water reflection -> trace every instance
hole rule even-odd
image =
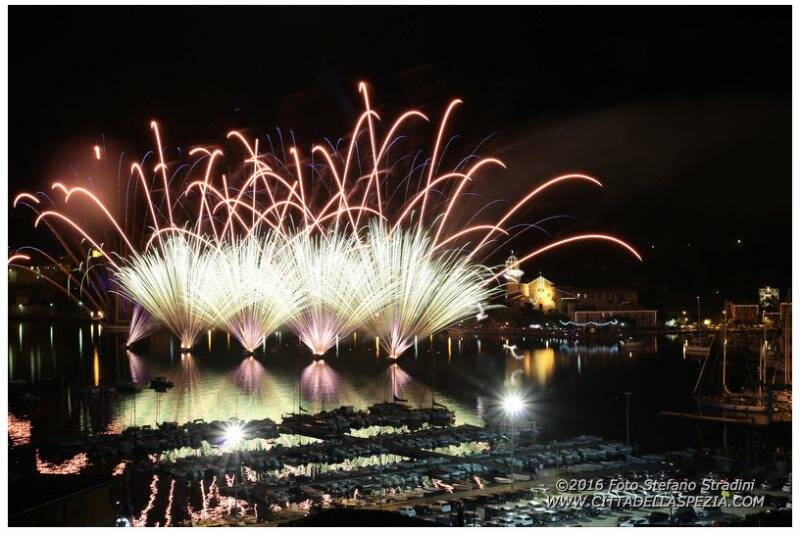
[[[71,458],[59,463],[52,463],[42,459],[37,449],[35,457],[36,463],[36,469],[39,474],[58,475],[66,475],[79,473],[89,465],[88,457],[86,453],[79,453]]]
[[[657,367],[659,358],[640,358],[656,345],[647,343],[631,358],[617,346],[515,338],[508,339],[508,344],[518,346],[513,354],[503,347],[504,339],[441,336],[415,339],[415,347],[390,366],[383,352],[376,358],[372,336],[356,335],[341,339],[339,356],[332,351],[324,361],[315,362],[293,335],[269,335],[262,354],[244,358],[236,345],[227,351],[228,334],[212,330],[191,355],[180,355],[170,335],[157,333],[137,343],[136,352],[124,349],[126,336],[86,324],[28,322],[15,325],[18,334],[8,338],[9,377],[35,385],[42,405],[33,410],[13,411],[20,421],[25,417],[36,431],[58,430],[99,432],[116,431],[129,425],[152,425],[166,421],[182,423],[199,418],[209,420],[270,418],[279,421],[285,413],[298,412],[301,406],[310,413],[347,404],[362,410],[379,401],[407,400],[409,406],[430,406],[432,399],[455,411],[457,423],[482,424],[480,397],[492,397],[505,384],[529,386],[546,395],[569,386],[581,394],[593,387],[592,394],[614,399],[616,392],[605,392],[635,383],[640,375],[662,375],[639,366],[646,360]],[[682,361],[678,343],[664,343],[665,353],[673,353],[683,366],[674,366],[679,379],[692,380],[697,361]],[[87,394],[86,388],[111,386],[128,380],[144,388],[137,393]],[[175,383],[175,387],[162,394],[146,387],[150,378],[160,375]],[[626,384],[616,384],[619,376],[625,376]],[[95,342],[87,343],[92,329]],[[587,423],[576,418],[575,425]]]
[[[257,392],[261,385],[261,381],[265,373],[265,368],[256,358],[251,355],[242,361],[235,372],[235,380],[238,387],[247,394],[253,394]]]
[[[506,381],[513,385],[519,385],[524,377],[529,382],[535,384],[541,389],[546,389],[551,385],[556,366],[556,357],[554,348],[525,349],[509,352],[506,358]]]
[[[393,398],[405,399],[407,391],[410,392],[414,384],[413,378],[397,364],[391,364],[387,370],[388,378]]]
[[[93,377],[93,387],[99,387],[100,383],[100,367],[99,350],[96,345],[93,350],[93,361],[92,365],[93,371],[92,375]]]
[[[327,365],[324,360],[315,360],[303,369],[300,379],[301,387],[304,398],[318,404],[322,410],[325,404],[333,404],[337,399],[337,392],[340,387],[340,378],[337,372]]]
[[[165,420],[191,420],[195,418],[196,408],[203,396],[201,392],[202,382],[200,372],[191,353],[180,353],[180,367],[167,374],[169,379],[175,383],[175,387],[171,392],[170,398],[165,401],[168,407],[171,403],[174,411],[165,410]],[[156,392],[157,405],[164,394]]]
[[[147,384],[149,379],[145,365],[140,357],[130,350],[126,350],[126,354],[129,365],[129,369],[131,377],[131,382],[137,385],[143,385]]]

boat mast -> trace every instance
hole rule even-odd
[[[723,312],[723,321],[722,326],[723,340],[723,355],[722,378],[722,385],[723,393],[727,392],[726,376],[727,356],[727,331],[726,327],[727,323],[727,299],[725,302],[725,309]]]
[[[791,385],[791,333],[792,321],[791,314],[792,310],[791,295],[791,290],[789,290],[787,308],[784,318],[785,322],[783,326],[784,338],[783,346],[784,350],[784,384]]]
[[[697,304],[697,328],[696,330],[698,339],[700,336],[701,321],[700,310],[700,297],[699,294],[696,298]]]

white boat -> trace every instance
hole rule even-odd
[[[710,355],[711,345],[710,341],[706,342],[699,340],[687,340],[684,346],[684,355],[691,356],[706,357]]]
[[[644,342],[631,339],[626,341],[621,342],[622,346],[623,346],[630,349],[635,348],[640,348],[644,346]]]

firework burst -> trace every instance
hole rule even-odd
[[[188,350],[194,344],[207,322],[199,302],[199,294],[216,283],[213,261],[216,252],[183,236],[172,236],[146,254],[137,256],[116,270],[116,274],[122,294],[132,301],[139,304],[177,336],[182,350]]]
[[[499,291],[497,284],[491,284],[492,270],[471,262],[458,249],[437,253],[431,237],[420,229],[403,230],[390,234],[385,225],[375,222],[370,225],[368,248],[371,256],[371,268],[365,278],[374,292],[383,287],[391,287],[392,295],[387,304],[367,317],[368,328],[380,336],[382,344],[392,359],[400,356],[411,344],[415,336],[426,337],[479,312],[479,307],[492,299]]]
[[[223,245],[213,256],[212,268],[214,281],[197,294],[197,302],[206,320],[217,327],[231,332],[247,352],[254,352],[267,336],[300,312],[304,307],[302,284],[303,279],[292,266],[289,255],[285,250],[287,245],[282,236],[271,230],[261,235],[252,234],[246,238]]]
[[[369,316],[383,308],[392,296],[393,285],[380,287],[365,283],[364,274],[370,271],[370,258],[368,246],[358,242],[354,236],[344,236],[339,233],[314,236],[304,232],[289,239],[290,269],[299,275],[304,305],[290,321],[292,328],[306,346],[316,355],[322,355],[334,345],[338,339],[349,334],[364,323]]]

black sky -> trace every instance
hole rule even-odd
[[[554,254],[534,265],[559,284],[640,284],[647,296],[680,302],[692,294],[752,297],[761,283],[789,287],[791,270],[791,7],[716,7],[168,7],[11,7],[9,11],[10,194],[49,183],[56,151],[71,143],[107,135],[147,148],[147,121],[157,117],[179,143],[217,142],[231,126],[267,131],[276,126],[300,131],[307,142],[343,133],[357,110],[355,83],[364,78],[373,85],[376,103],[392,113],[414,105],[436,115],[452,96],[466,100],[453,127],[473,144],[494,133],[482,153],[499,155],[510,165],[507,173],[493,177],[511,197],[563,170],[582,170],[602,178],[606,186],[600,192],[576,187],[550,197],[526,217],[537,220],[555,212],[576,217],[546,226],[556,235],[592,229],[618,233],[644,251],[644,265],[595,245]],[[12,246],[27,237],[28,217],[16,217],[9,228]],[[532,239],[514,244],[521,252],[541,241]]]

